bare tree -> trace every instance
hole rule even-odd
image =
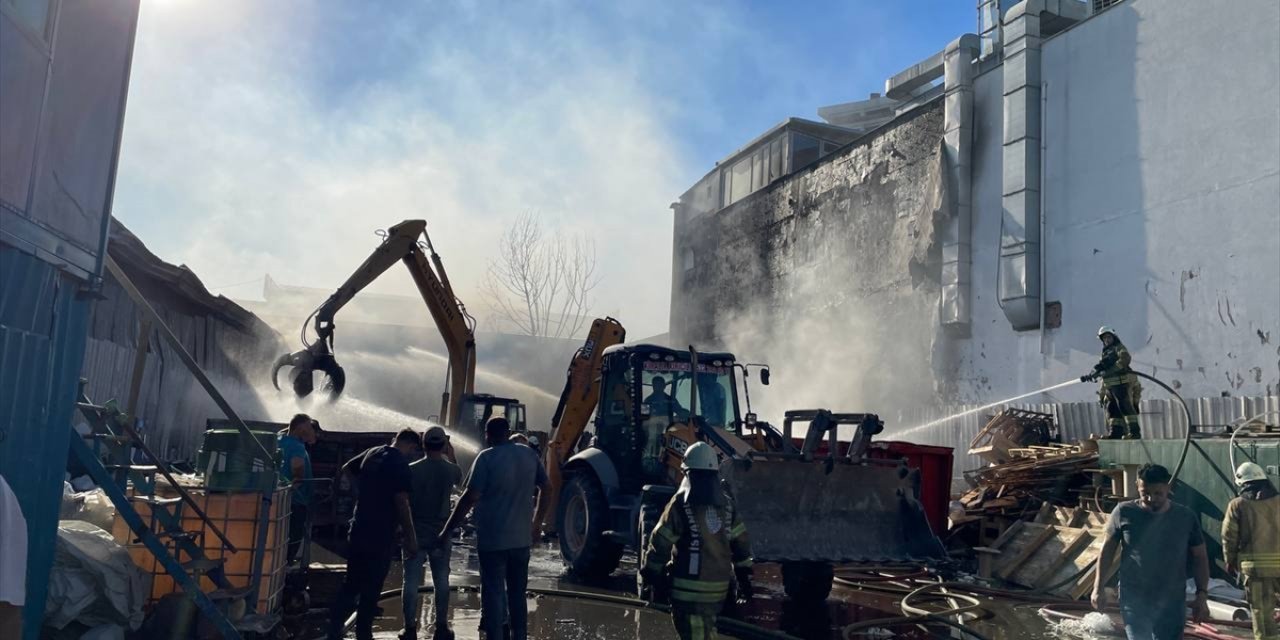
[[[490,263],[483,288],[490,299],[496,316],[514,325],[521,333],[533,336],[574,337],[587,324],[591,303],[591,293],[601,280],[596,273],[597,262],[594,243],[584,236],[555,233],[547,236],[535,214],[525,213],[518,217],[500,240],[498,254]]]

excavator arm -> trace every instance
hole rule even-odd
[[[307,342],[305,325],[303,332],[304,349],[278,358],[272,371],[273,382],[278,390],[278,372],[286,366],[293,366],[293,385],[296,395],[305,396],[312,391],[312,372],[317,370],[328,374],[331,397],[335,399],[341,394],[345,385],[345,374],[333,356],[334,319],[337,313],[361,291],[398,262],[403,262],[408,269],[445,343],[448,356],[447,390],[442,397],[441,416],[449,424],[455,421],[459,404],[463,396],[474,393],[475,361],[474,333],[464,307],[454,294],[439,256],[434,250],[426,233],[426,222],[422,220],[407,220],[390,228],[379,246],[311,316],[317,341]],[[426,242],[419,242],[420,235]]]
[[[584,344],[575,353],[568,367],[565,386],[552,419],[552,432],[546,452],[545,462],[549,483],[541,504],[542,510],[540,514],[545,530],[554,531],[554,516],[564,479],[562,469],[583,433],[598,403],[604,349],[625,341],[625,328],[615,319],[607,317],[594,319]]]

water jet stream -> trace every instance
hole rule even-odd
[[[904,436],[917,431],[923,430],[954,419],[1003,405],[1032,396],[1080,383],[1080,379],[1073,379],[1067,381],[984,405],[976,408],[970,409],[937,419],[924,424],[912,427],[894,434],[896,436]]]

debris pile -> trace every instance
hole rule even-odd
[[[1098,467],[1098,448],[1095,440],[1067,446],[1056,442],[1058,435],[1052,415],[1008,408],[992,418],[972,441],[969,453],[984,458],[990,465],[964,473],[972,489],[961,496],[952,515],[953,530],[968,525],[977,528],[976,546],[979,576],[1066,598],[1078,599],[1092,587],[1095,560],[1101,551],[1106,515],[1098,503],[1104,487],[1095,486],[1093,473]]]
[[[1011,452],[1015,449],[1061,442],[1053,416],[1049,414],[1018,409],[1008,408],[995,415],[975,436],[970,443],[969,454],[979,456],[991,464],[1002,464],[1010,461],[1016,456]]]
[[[1034,513],[1044,505],[1073,506],[1079,504],[1080,492],[1092,482],[1086,471],[1096,468],[1098,456],[1096,443],[1087,442],[1076,445],[1050,445],[1008,449],[1009,461],[966,473],[966,477],[974,487],[960,498],[966,516],[960,522],[998,515],[1020,519]]]
[[[1105,515],[1081,508],[1057,507],[1046,504],[1036,513],[1035,520],[1017,520],[988,546],[975,548],[979,555],[979,575],[984,578],[996,578],[1012,584],[1071,599],[1077,599],[1087,594],[1093,586],[1095,561],[1101,551],[1104,538]]]

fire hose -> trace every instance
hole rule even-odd
[[[1168,485],[1173,486],[1177,479],[1183,466],[1191,445],[1192,435],[1194,431],[1192,423],[1192,416],[1188,406],[1181,396],[1171,387],[1153,376],[1136,371],[1132,371],[1135,375],[1153,382],[1171,394],[1182,407],[1186,419],[1187,433],[1177,462]]]
[[[929,581],[922,578],[931,574],[926,570],[918,568],[888,567],[871,567],[857,570],[841,569],[835,579],[839,584],[864,590],[898,595],[902,596],[900,604],[905,616],[864,621],[844,627],[843,638],[850,638],[858,630],[870,627],[906,624],[941,624],[960,629],[974,637],[982,637],[978,633],[963,626],[963,615],[987,613],[977,595],[1022,601],[1038,607],[1038,612],[1044,619],[1063,619],[1080,620],[1083,614],[1095,611],[1090,604],[1030,591],[1003,589],[958,582]],[[1224,635],[1217,628],[1251,629],[1251,624],[1246,622],[1216,620],[1212,623],[1196,623],[1188,620],[1185,633],[1186,637],[1198,640],[1239,640],[1236,636]],[[926,610],[917,600],[926,597],[931,601],[946,600],[958,600],[967,603],[938,610]],[[1102,613],[1119,613],[1119,609],[1112,608]],[[947,589],[946,593],[930,593],[940,589]],[[946,616],[959,616],[955,622]],[[890,570],[903,573],[890,574]]]

